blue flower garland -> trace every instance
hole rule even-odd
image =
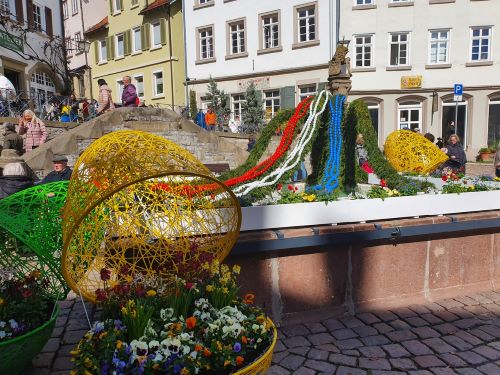
[[[329,193],[333,192],[339,185],[340,164],[342,145],[342,141],[341,124],[343,112],[343,105],[346,98],[342,95],[337,95],[335,98],[335,107],[332,98],[329,103],[330,114],[329,133],[329,157],[325,166],[325,170],[321,184],[316,186],[316,190],[322,190],[323,188]]]

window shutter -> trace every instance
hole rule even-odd
[[[160,21],[160,30],[161,44],[164,45],[166,44],[167,23],[166,19],[162,18]]]
[[[151,27],[149,23],[145,23],[145,24],[141,26],[141,38],[142,50],[148,50],[150,47],[150,29]]]
[[[326,85],[326,82],[320,82],[318,85],[318,93],[325,89]]]
[[[113,5],[114,0],[108,0],[109,2],[110,15],[113,15],[114,14],[114,10]]]
[[[280,89],[281,108],[285,109],[286,108],[295,108],[295,87],[293,86],[288,86]]]
[[[131,39],[132,35],[131,34],[131,30],[126,30],[128,31],[124,32],[124,55],[130,55],[131,53],[132,48],[131,43]]]
[[[45,16],[46,30],[46,34],[50,37],[54,36],[53,35],[52,13],[51,9],[47,7],[45,7]]]
[[[114,57],[114,35],[113,35],[106,38],[106,42],[107,58],[108,61],[113,59]]]
[[[34,20],[33,1],[31,0],[27,0],[26,2],[27,8],[28,29],[33,29],[34,27]]]
[[[17,0],[15,1],[16,17],[17,21],[24,24],[24,18],[23,5],[23,1],[21,0]]]
[[[100,43],[98,40],[93,42],[94,44],[94,51],[96,64],[100,63],[99,62],[99,49]]]

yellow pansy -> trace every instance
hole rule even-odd
[[[152,290],[148,290],[146,294],[147,294],[148,297],[151,297],[156,296],[157,292],[156,291],[151,289]]]

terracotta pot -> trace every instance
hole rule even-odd
[[[486,152],[481,152],[480,155],[481,160],[484,161],[489,161],[493,160],[494,153]]]

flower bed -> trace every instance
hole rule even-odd
[[[101,278],[105,283],[105,287],[95,292],[102,306],[102,320],[96,323],[80,342],[73,352],[75,367],[71,374],[99,373],[104,375],[132,373],[145,374],[230,374],[265,373],[269,367],[277,335],[274,325],[259,308],[253,306],[254,295],[248,294],[242,299],[237,297],[239,289],[235,279],[240,270],[238,266],[230,268],[215,261],[211,265],[204,263],[200,277],[194,282],[186,282],[178,277],[172,284],[166,285],[160,281],[134,274],[124,269],[118,279],[114,279],[107,269],[101,270]]]

